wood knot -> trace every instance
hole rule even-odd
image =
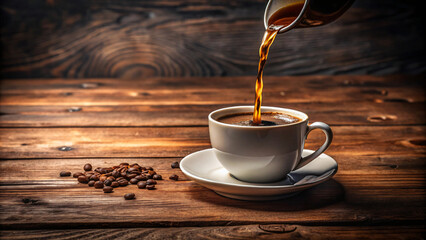
[[[413,140],[409,140],[401,141],[401,144],[407,147],[414,148],[424,148],[422,147],[426,146],[426,140],[422,139],[411,139]]]
[[[388,98],[384,99],[374,99],[374,102],[379,103],[389,102],[392,103],[410,103],[414,102],[414,100],[410,98],[405,99],[403,98]]]
[[[372,220],[370,216],[366,215],[356,215],[355,218],[356,221],[361,222],[370,222]]]
[[[100,85],[97,83],[82,83],[80,86],[81,88],[86,89],[91,89],[96,88]]]
[[[279,96],[285,96],[285,92],[283,91],[282,90],[279,94],[281,95]]]
[[[344,80],[343,83],[345,85],[351,85],[354,83],[352,81],[348,80]]]
[[[61,94],[65,96],[70,96],[74,94],[71,92],[65,92]]]
[[[77,112],[82,110],[82,108],[80,107],[71,107],[66,110],[69,112]]]
[[[397,116],[393,115],[381,115],[377,116],[369,116],[367,119],[368,121],[373,122],[381,122],[395,120],[397,119]]]
[[[386,90],[370,89],[372,90],[365,90],[361,91],[362,93],[369,94],[381,95],[386,96],[388,95],[388,91]]]
[[[422,139],[417,139],[419,140],[410,140],[409,142],[413,144],[413,145],[422,146],[426,146],[426,140]]]
[[[150,96],[151,94],[147,92],[143,92],[141,93],[140,94],[140,95],[145,96]]]
[[[73,148],[68,146],[61,146],[63,147],[59,147],[58,150],[63,151],[69,151],[73,150]]]
[[[40,201],[38,200],[27,198],[23,198],[22,201],[24,204],[36,204]]]
[[[293,232],[298,228],[292,225],[276,224],[269,224],[267,225],[259,225],[259,228],[264,231],[266,232],[277,233],[288,233]]]

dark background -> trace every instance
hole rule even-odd
[[[104,77],[137,78],[156,76],[236,76],[257,74],[258,49],[264,30],[262,17],[266,4],[266,0],[149,0],[133,1],[127,0],[105,1],[73,0],[10,0],[1,2],[1,58],[0,77],[5,78],[95,78]],[[426,72],[424,12],[421,1],[393,0],[357,0],[351,8],[337,21],[325,26],[306,29],[296,29],[278,36],[273,46],[265,71],[265,75],[297,75],[320,74],[325,75],[348,74],[371,74],[375,75],[398,74],[422,74]]]

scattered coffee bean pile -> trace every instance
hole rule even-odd
[[[94,187],[98,189],[103,189],[103,193],[112,193],[114,188],[120,187],[124,187],[130,184],[135,184],[140,189],[145,189],[152,190],[156,189],[157,180],[163,180],[162,176],[156,173],[152,167],[143,167],[136,163],[132,164],[122,163],[117,166],[103,168],[99,167],[92,171],[92,165],[88,163],[83,166],[84,172],[77,172],[72,175],[75,178],[81,183],[86,184],[90,187]],[[134,193],[128,193],[124,195],[124,199],[129,200],[136,198]],[[71,176],[71,172],[67,171],[63,171],[58,174],[62,177]],[[177,181],[179,177],[175,174],[172,174],[169,179]],[[179,162],[175,162],[171,164],[171,168],[179,168]]]
[[[112,193],[114,188],[126,186],[130,184],[137,184],[139,188],[145,188],[149,190],[154,190],[157,183],[156,180],[162,180],[162,176],[156,173],[152,167],[143,167],[136,163],[133,164],[123,163],[117,166],[103,168],[99,167],[92,171],[92,165],[88,163],[83,166],[84,172],[78,172],[73,174],[74,179],[76,177],[79,182],[98,189],[103,189],[103,193]],[[129,193],[123,196],[127,201],[135,198],[135,193]],[[62,171],[59,176],[63,177],[70,176],[72,172]]]

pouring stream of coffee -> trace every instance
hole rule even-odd
[[[261,125],[261,107],[262,101],[263,79],[263,71],[267,58],[270,46],[271,46],[277,34],[280,29],[287,26],[293,22],[297,18],[303,8],[304,2],[299,2],[284,7],[278,10],[273,14],[271,16],[268,21],[268,27],[264,34],[262,42],[259,51],[260,58],[258,68],[258,73],[255,88],[255,104],[253,116],[253,125]]]

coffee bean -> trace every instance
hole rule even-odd
[[[107,178],[107,176],[103,175],[102,174],[99,178],[100,181],[104,182]]]
[[[137,175],[138,174],[128,174],[127,177],[129,179],[135,178]]]
[[[119,174],[123,177],[126,177],[127,175],[127,173],[126,172],[122,172]]]
[[[112,183],[112,181],[107,179],[107,180],[104,181],[104,185],[106,186],[110,186]]]
[[[127,200],[131,200],[135,198],[135,194],[133,193],[128,193],[124,195],[124,199]]]
[[[117,181],[113,181],[111,184],[111,187],[115,188],[120,186],[118,182]]]
[[[153,175],[157,174],[156,173],[155,171],[151,170],[150,171],[149,169],[148,174]]]
[[[71,172],[66,171],[62,171],[61,173],[60,171],[60,177],[62,177],[71,176]]]
[[[130,179],[130,183],[132,184],[136,184],[140,181],[139,180],[135,178],[131,178],[133,179]]]
[[[146,189],[150,190],[154,190],[155,189],[155,185],[146,185]]]
[[[83,174],[89,178],[93,175],[95,174],[91,172],[86,172]]]
[[[149,178],[146,177],[146,175],[139,175],[134,178],[138,179],[140,181],[145,181]]]
[[[114,178],[118,178],[120,176],[120,172],[116,170],[115,169],[112,173],[112,175]]]
[[[137,171],[139,171],[139,169],[137,168],[132,167],[128,169],[128,172]]]
[[[178,181],[179,176],[175,174],[172,175],[168,178],[172,180]]]
[[[90,178],[90,180],[98,181],[99,180],[99,176],[94,174],[94,176],[93,174]]]
[[[113,192],[113,188],[110,186],[105,186],[103,189],[104,193],[112,193]]]
[[[101,181],[96,181],[94,185],[94,187],[100,189],[98,188],[103,188],[104,187],[104,183]]]
[[[162,176],[157,174],[155,174],[154,176],[153,174],[153,179],[156,180],[162,180]]]
[[[146,181],[147,185],[154,185],[158,183],[156,181],[152,179],[149,179]]]
[[[118,181],[119,185],[122,186],[127,186],[128,185],[128,181],[126,180],[122,180]]]
[[[78,177],[78,182],[83,183],[88,183],[88,178],[86,176],[82,175]]]
[[[152,179],[153,177],[154,176],[150,174],[146,174],[146,176],[148,179]]]
[[[174,162],[171,164],[171,168],[180,168],[179,162]]]
[[[86,164],[85,164],[83,168],[85,172],[86,171],[91,171],[92,169],[92,165],[88,163]]]
[[[137,183],[137,185],[139,189],[143,189],[146,188],[146,183],[141,181]]]
[[[116,181],[119,181],[125,179],[123,177],[120,177],[116,178]]]
[[[146,167],[146,170],[155,170],[153,168],[149,166],[150,167]]]
[[[88,183],[89,188],[90,187],[93,187],[95,183],[95,181],[94,180],[90,180]]]
[[[120,163],[120,165],[118,166],[122,167],[126,167],[130,164],[126,163]]]
[[[74,178],[78,178],[80,176],[85,175],[83,173],[79,172],[75,173],[73,175]]]
[[[109,176],[108,178],[107,176],[107,180],[115,181],[115,178],[113,176]]]

